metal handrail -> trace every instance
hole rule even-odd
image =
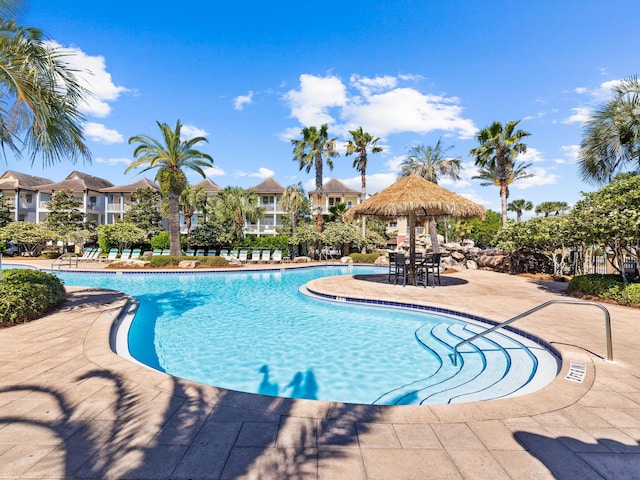
[[[66,253],[60,256],[55,259],[54,259],[51,265],[51,270],[53,271],[57,263],[58,271],[60,271],[62,264],[63,260],[68,260],[69,262],[68,264],[70,268],[71,266],[73,261],[75,260],[75,266],[77,269],[78,265],[78,257],[74,254],[68,253]]]
[[[598,307],[604,312],[605,318],[605,325],[607,349],[607,360],[613,363],[613,356],[611,330],[611,324],[609,311],[601,304],[594,302],[571,300],[550,300],[518,315],[504,322],[460,342],[454,346],[452,361],[454,366],[457,366],[458,348],[465,344],[469,343],[494,331],[499,329],[552,304],[565,304],[588,305],[593,305]]]

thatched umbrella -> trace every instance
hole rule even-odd
[[[372,216],[382,218],[408,217],[409,239],[410,244],[411,272],[415,270],[414,258],[415,254],[415,224],[417,220],[441,216],[452,216],[456,218],[484,218],[486,211],[484,207],[446,189],[434,183],[417,176],[410,176],[399,179],[396,183],[377,193],[360,204],[349,209],[347,215],[350,219],[362,216]]]

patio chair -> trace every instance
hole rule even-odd
[[[282,263],[282,251],[280,250],[274,250],[274,251],[271,258],[271,263]]]
[[[388,275],[388,282],[390,283],[393,277],[394,278],[396,274],[396,260],[397,252],[389,252],[389,256]]]
[[[219,256],[223,258],[227,259],[228,255],[228,249],[221,249],[219,253]]]
[[[131,253],[131,249],[123,249],[120,258],[122,260],[128,260],[130,257]]]
[[[193,256],[195,255],[195,251],[193,249],[189,248],[185,253],[186,256]]]
[[[441,253],[430,253],[432,254],[427,254],[420,264],[416,266],[416,281],[419,285],[421,283],[426,287],[429,283],[429,275],[433,275],[433,285],[435,288],[435,282],[437,277],[438,285],[441,285],[440,276],[440,265]]]
[[[162,255],[162,249],[155,249],[152,251],[152,255],[154,256],[158,256]]]
[[[141,254],[141,249],[139,248],[137,248],[132,250],[129,260],[138,260]]]
[[[394,285],[396,285],[401,277],[403,286],[405,286],[407,281],[408,275],[408,266],[406,263],[406,259],[405,255],[401,253],[397,253],[396,256],[394,279]]]
[[[270,261],[271,254],[270,250],[266,249],[268,250],[263,250],[262,252],[260,261],[265,263],[269,263]]]
[[[238,250],[232,250],[229,252],[228,259],[228,260],[233,261],[237,261],[238,259]]]
[[[94,254],[96,250],[99,252],[99,251],[100,250],[92,248],[90,249],[86,249],[81,256],[76,259],[79,261],[85,261],[89,259]]]
[[[248,254],[248,250],[240,250],[238,258],[241,263],[246,263],[247,261]]]
[[[260,250],[253,250],[251,254],[251,258],[248,260],[252,263],[258,263],[260,260],[261,254]]]

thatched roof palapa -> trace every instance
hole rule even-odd
[[[363,216],[386,217],[407,217],[415,215],[416,219],[422,219],[427,217],[448,216],[459,218],[469,218],[484,217],[486,211],[484,207],[421,177],[410,176],[401,179],[392,185],[372,196],[360,204],[349,209],[347,215],[352,218]]]

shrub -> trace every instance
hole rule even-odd
[[[349,255],[352,259],[354,263],[373,263],[377,260],[376,259],[380,257],[380,255],[376,253],[369,253],[365,254],[357,253],[353,253]]]
[[[608,275],[591,274],[587,275],[574,276],[568,285],[568,291],[574,293],[580,293],[600,298],[604,300],[611,300],[624,305],[640,305],[640,283],[632,283],[625,285],[622,281],[620,275]]]
[[[224,258],[219,256],[211,256],[209,257],[198,257],[199,260],[206,260],[207,265],[211,267],[224,267],[228,265],[228,261]]]
[[[171,266],[177,266],[181,261],[186,260],[193,261],[195,258],[191,256],[171,256],[163,255],[161,256],[151,256],[149,259],[150,264],[148,265],[152,268],[159,268]],[[197,257],[197,261],[212,267],[220,267],[227,266],[228,264],[227,260],[218,256],[211,256],[209,257]]]
[[[2,280],[0,284],[0,325],[9,326],[39,318],[51,308],[60,304],[64,297],[65,291],[63,282],[57,277],[47,273],[34,270],[13,269],[2,272]]]

